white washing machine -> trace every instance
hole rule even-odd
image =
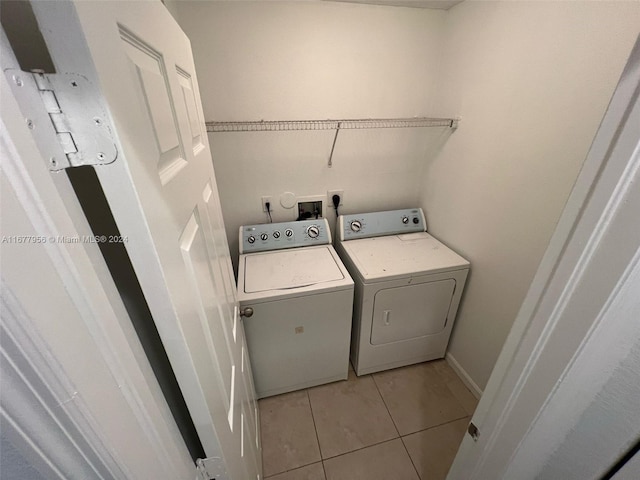
[[[336,248],[355,281],[355,291],[351,351],[351,360],[357,376],[444,357],[461,297],[471,264],[426,232],[426,222],[422,209],[410,209],[340,216],[338,220],[339,231],[336,240]]]
[[[238,294],[241,308],[252,307],[253,315],[243,319],[258,399],[265,397],[344,379],[348,376],[349,354],[354,284],[347,270],[331,244],[331,234],[326,219],[246,226],[240,227],[239,237],[240,253],[238,272]]]

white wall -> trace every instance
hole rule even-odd
[[[173,16],[176,21],[178,21],[178,0],[161,0],[161,1],[165,6],[171,15]]]
[[[429,115],[435,99],[445,12],[428,10],[319,2],[179,2],[180,23],[192,42],[206,120],[274,120],[416,116]],[[217,133],[209,135],[232,257],[237,255],[237,230],[240,225],[266,222],[266,217],[261,208],[261,195],[275,196],[273,221],[296,220],[294,211],[281,208],[277,198],[288,190],[299,196],[325,194],[330,189],[345,190],[343,213],[415,206],[419,201],[420,179],[427,148],[431,149],[447,134],[445,129],[340,131],[331,168],[326,167],[334,135],[334,131],[302,132]],[[335,217],[330,209],[328,216],[331,223]]]
[[[444,146],[439,156],[428,163],[420,202],[427,212],[430,231],[469,259],[472,264],[472,271],[448,351],[476,385],[483,389],[553,231],[640,28],[640,4],[626,2],[472,2],[467,1],[448,11],[445,35],[440,104],[435,110],[463,117],[460,127]]]
[[[278,207],[278,196],[288,190],[300,195],[326,194],[327,189],[345,189],[344,213],[421,205],[426,211],[430,231],[471,260],[472,271],[449,350],[474,384],[483,389],[565,202],[640,27],[638,2],[477,2],[468,0],[447,11],[320,2],[178,2],[180,24],[192,40],[206,120],[298,119],[403,116],[462,116],[460,127],[453,135],[443,129],[342,131],[337,142],[333,169],[326,166],[334,132],[275,132],[209,134],[230,246],[236,259],[238,225],[265,222],[260,196],[274,196],[274,221],[292,220],[296,214]]]

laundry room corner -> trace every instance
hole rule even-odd
[[[640,4],[633,2],[467,2],[456,5],[448,11],[444,36],[440,105],[434,112],[461,116],[459,128],[443,146],[440,154],[428,162],[422,185],[420,205],[425,209],[430,232],[469,260],[473,266],[446,357],[477,395],[485,386],[585,158],[640,29]]]
[[[327,196],[327,191],[339,189],[346,194],[339,213],[369,212],[419,206],[425,210],[429,231],[469,260],[473,266],[449,347],[448,358],[476,395],[481,394],[566,201],[638,32],[640,4],[631,2],[464,2],[445,10],[420,9],[332,2],[178,2],[178,19],[192,43],[200,80],[206,121],[251,121],[424,116],[460,118],[458,129],[426,128],[346,130],[336,136],[336,130],[209,133],[232,260],[237,270],[237,229],[243,224],[296,220],[296,210],[282,207],[279,197],[287,191],[296,196]],[[270,217],[262,209],[261,197],[272,197]],[[326,213],[332,229],[336,216],[329,204]]]
[[[460,480],[562,478],[567,480],[640,478],[640,416],[636,405],[640,386],[640,169],[640,0],[175,0],[85,1],[0,0],[0,111],[1,253],[0,478],[121,478],[167,480]]]
[[[428,115],[437,95],[435,89],[441,56],[445,11],[329,2],[178,2],[180,25],[191,39],[201,87],[204,112],[206,121],[306,120],[336,118],[390,118]],[[346,195],[340,213],[405,208],[418,203],[425,154],[434,145],[451,134],[451,128],[342,129],[336,138],[336,130],[214,133],[209,134],[230,248],[236,267],[238,258],[236,233],[240,225],[266,222],[270,220],[262,208],[261,196],[270,196],[273,222],[295,221],[295,210],[283,208],[279,200],[282,193],[291,192],[297,196],[321,195],[327,198],[327,191],[339,189]],[[336,217],[332,206],[328,205],[327,214],[332,230]]]

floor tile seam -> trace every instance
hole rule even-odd
[[[446,425],[466,418],[471,418],[471,415],[464,415],[464,416],[450,420],[447,421],[436,425],[430,426],[426,428],[402,435],[400,435],[400,438],[405,438],[405,437],[413,435]]]
[[[400,436],[385,440],[384,440],[365,446],[339,454],[328,457],[322,459],[323,463],[325,461],[332,460],[336,458],[350,454],[369,448],[377,446],[397,440],[401,440]]]
[[[352,397],[357,394],[365,397],[363,394],[368,392],[362,390],[366,389],[366,386],[357,385],[359,386],[355,386],[353,391],[340,391],[332,393],[332,397],[341,397],[345,398]],[[371,375],[366,375],[368,376],[357,377],[357,381],[365,379],[368,377],[372,377],[373,384],[381,399],[382,399],[379,391],[376,384]],[[312,389],[308,389],[310,403],[313,404],[313,401],[311,401],[311,390],[315,390],[320,387],[315,387]],[[330,384],[327,386],[333,386],[336,384]],[[318,402],[322,401],[322,399],[317,399]],[[361,390],[355,390],[359,388]],[[350,379],[346,382],[351,381]]]
[[[401,435],[395,420],[392,415],[388,406],[381,392],[374,375],[371,375],[371,377],[383,403],[391,419],[397,434],[399,438]]]
[[[299,469],[307,467],[314,464],[320,463],[322,462],[322,458],[319,459],[321,460],[316,460],[293,467],[285,470],[274,473],[267,477],[264,477],[264,480],[267,480],[275,476],[282,475]],[[323,469],[324,471],[324,467],[323,465]]]
[[[416,474],[419,479],[422,480],[422,478],[410,453],[403,438],[404,437],[400,437],[403,447],[409,458]]]
[[[320,443],[315,418],[313,410],[313,407],[310,396],[309,389],[306,389],[307,396],[309,404],[311,414],[314,427],[314,431],[316,438],[317,443],[320,456],[320,461],[322,464],[323,471],[325,479],[326,480],[326,473],[323,461],[322,447]],[[317,463],[316,461],[312,463]]]
[[[282,471],[276,472],[271,474],[267,477],[263,477],[263,480],[267,480],[273,477],[281,475],[300,469],[307,467],[314,464],[322,462],[322,459],[318,460],[315,460],[308,463],[304,463],[304,464],[292,467]]]
[[[268,480],[280,475],[282,475],[313,465],[318,463],[322,463],[322,460],[318,460],[320,461],[315,461],[310,463],[295,467],[281,472],[275,473],[267,477],[263,477],[263,480]],[[323,469],[324,472],[324,465],[322,465]],[[326,478],[326,473],[325,476]]]

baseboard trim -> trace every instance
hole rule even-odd
[[[451,353],[447,352],[444,359],[448,362],[451,367],[458,375],[467,388],[469,389],[474,396],[478,399],[482,396],[483,392],[462,367]]]

